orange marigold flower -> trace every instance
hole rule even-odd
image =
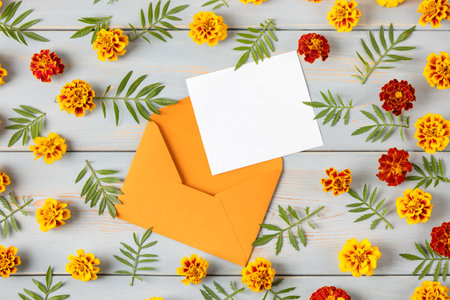
[[[60,58],[56,54],[55,52],[50,53],[49,49],[41,50],[40,53],[36,53],[32,56],[31,60],[30,69],[35,77],[43,82],[51,82],[51,76],[59,74],[63,74],[65,67]]]
[[[370,242],[366,239],[359,242],[354,238],[347,241],[343,248],[339,253],[338,257],[340,262],[339,267],[342,272],[351,272],[352,276],[359,277],[363,275],[370,276],[374,273],[374,269],[376,269],[377,265],[377,260],[382,256],[378,248],[379,247],[372,246]]]
[[[95,92],[88,83],[82,80],[77,79],[70,82],[66,83],[57,97],[57,102],[60,103],[60,107],[61,111],[65,110],[70,114],[74,113],[76,117],[83,117],[86,110],[93,111],[96,106],[93,100],[95,96]]]
[[[433,250],[437,253],[442,256],[449,257],[450,259],[450,222],[444,222],[441,226],[433,228],[431,234],[431,241],[430,245]]]
[[[316,59],[321,58],[324,62],[328,57],[330,50],[330,46],[327,39],[323,36],[315,33],[310,33],[302,35],[298,42],[298,48],[297,52],[301,55],[305,55],[304,60],[312,64]]]
[[[329,178],[322,178],[320,183],[324,186],[323,190],[328,193],[328,192],[333,191],[333,195],[336,196],[345,193],[349,191],[352,180],[351,174],[351,170],[347,169],[343,171],[339,172],[331,167],[325,171]]]
[[[91,280],[97,280],[97,274],[100,270],[100,268],[95,266],[100,265],[100,259],[96,258],[94,254],[91,253],[85,254],[85,250],[81,249],[76,251],[77,256],[71,255],[67,256],[70,262],[66,265],[66,272],[72,275],[73,278],[85,282]]]
[[[200,45],[206,42],[211,47],[216,45],[219,41],[224,40],[227,36],[227,31],[228,27],[225,23],[222,16],[218,16],[213,12],[199,12],[193,16],[194,21],[189,25],[190,30],[189,35],[194,41]]]
[[[32,151],[35,156],[35,160],[44,157],[44,161],[48,164],[53,164],[54,160],[59,161],[66,152],[67,148],[65,141],[62,137],[52,131],[47,137],[36,137],[34,140],[35,145],[30,145],[30,151]]]
[[[4,192],[6,190],[6,186],[11,184],[11,181],[8,175],[4,172],[0,171],[0,193]]]
[[[68,203],[61,203],[56,200],[52,198],[47,198],[43,206],[36,211],[36,219],[40,226],[40,230],[46,232],[53,228],[57,228],[65,224],[65,220],[69,219],[71,216],[70,210],[66,209]]]
[[[426,152],[432,154],[437,151],[441,151],[445,149],[449,143],[450,131],[450,121],[446,120],[439,114],[433,114],[429,113],[422,117],[418,119],[415,124],[416,130],[414,137],[418,140],[417,145],[422,148]]]
[[[412,85],[407,82],[409,81],[402,80],[400,82],[396,79],[391,80],[382,87],[379,95],[380,101],[384,102],[382,108],[387,111],[391,111],[394,115],[398,116],[402,114],[402,108],[406,111],[414,107],[412,101],[416,101],[415,90]]]
[[[421,286],[416,288],[413,295],[411,296],[411,300],[450,300],[450,296],[448,295],[449,289],[445,286],[441,286],[440,282],[435,282],[427,281],[427,280],[423,282]]]
[[[255,292],[260,292],[264,290],[264,289],[269,290],[271,289],[273,280],[275,275],[275,269],[273,269],[270,261],[266,259],[261,257],[257,257],[254,262],[250,262],[247,267],[243,268],[241,272],[242,278],[242,283],[246,284],[248,288]]]
[[[4,78],[4,77],[8,76],[6,75],[8,74],[6,69],[2,68],[1,63],[0,65],[0,85],[3,85],[5,83]]]
[[[181,261],[182,267],[177,267],[177,274],[186,277],[181,282],[187,285],[192,283],[196,285],[202,282],[202,278],[206,277],[209,265],[208,261],[200,257],[196,254],[193,254],[189,257],[184,257]]]
[[[402,197],[396,199],[397,212],[401,219],[406,217],[406,222],[410,225],[419,223],[423,223],[427,222],[430,218],[432,210],[434,206],[431,202],[432,197],[430,193],[425,193],[422,189],[417,188],[413,190],[409,189],[405,190]]]
[[[112,29],[108,30],[102,29],[97,33],[96,39],[93,44],[93,49],[97,51],[98,59],[105,62],[107,58],[110,61],[117,61],[118,57],[123,55],[127,52],[125,49],[129,42],[128,40],[128,36],[124,35],[122,29]]]
[[[327,15],[327,20],[328,18],[330,24],[333,25],[338,32],[348,32],[352,30],[354,26],[356,26],[360,18],[361,14],[360,10],[356,8],[358,4],[352,0],[349,1],[345,0],[336,0],[334,6],[331,7],[331,11],[329,11]]]
[[[439,57],[436,53],[432,53],[428,56],[427,61],[423,74],[426,78],[427,81],[430,85],[432,87],[436,86],[438,90],[439,89],[450,89],[450,60],[448,52],[440,52]]]
[[[388,8],[392,7],[396,7],[401,3],[405,1],[403,0],[377,0],[377,3],[381,6],[383,7],[384,6]]]
[[[347,293],[347,292],[339,288],[337,288],[333,286],[325,286],[319,289],[311,295],[310,300],[351,300],[351,298]]]
[[[423,0],[420,4],[417,12],[423,14],[420,19],[419,22],[421,26],[425,26],[427,23],[431,23],[432,27],[436,28],[441,26],[441,20],[450,20],[450,4],[447,3],[447,0]]]
[[[0,245],[0,275],[4,278],[6,278],[10,276],[10,274],[15,274],[17,270],[16,266],[20,265],[21,263],[20,257],[16,255],[18,250],[18,249],[12,246],[11,246],[6,249],[4,245]]]
[[[396,148],[390,148],[387,153],[382,155],[378,161],[380,165],[378,168],[379,172],[377,175],[380,181],[384,181],[388,183],[388,186],[396,186],[400,184],[405,181],[407,172],[410,172],[412,169],[412,164],[409,160],[409,153],[404,150],[399,150]]]
[[[165,300],[161,297],[152,297],[148,299],[148,300]],[[147,300],[147,299],[145,299],[143,300]]]
[[[252,3],[252,1],[255,6],[260,4],[264,1],[264,2],[268,0],[239,0],[241,1],[241,2],[246,4],[251,3]]]

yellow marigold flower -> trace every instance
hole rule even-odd
[[[177,274],[186,277],[182,282],[187,285],[191,283],[196,285],[202,282],[202,278],[206,277],[207,271],[209,265],[208,261],[200,257],[196,254],[193,254],[189,257],[184,257],[181,261],[182,267],[177,267]]]
[[[448,52],[440,52],[439,56],[435,53],[431,53],[428,57],[426,66],[423,73],[431,87],[435,86],[439,89],[450,89],[450,60]]]
[[[0,66],[0,85],[3,85],[5,83],[4,78],[8,74],[6,69],[2,68],[1,63]]]
[[[253,3],[255,6],[260,4],[264,1],[265,2],[268,0],[240,0],[241,2],[246,4],[250,3],[254,2]],[[318,0],[320,1],[322,0]]]
[[[421,286],[416,288],[413,295],[411,296],[411,300],[423,300],[427,299],[432,300],[450,300],[450,296],[448,295],[449,289],[445,286],[441,286],[440,282],[433,282],[425,280],[422,284]]]
[[[200,45],[205,42],[211,47],[215,45],[220,41],[225,39],[227,36],[227,32],[228,26],[224,22],[222,16],[218,16],[213,12],[199,12],[193,16],[194,21],[189,25],[190,29],[189,36],[193,38],[194,41]]]
[[[161,297],[150,297],[152,298],[148,299],[149,300],[165,300]],[[145,299],[143,300],[148,300],[146,299]]]
[[[439,114],[433,114],[429,113],[422,117],[418,119],[415,124],[416,130],[414,137],[418,140],[417,145],[422,148],[426,152],[432,154],[436,151],[440,151],[444,150],[447,146],[449,142],[450,130],[450,121],[446,120]]]
[[[97,51],[98,59],[104,62],[107,58],[110,61],[114,61],[118,59],[118,56],[122,56],[126,53],[125,49],[129,42],[127,36],[123,35],[123,31],[120,29],[111,29],[108,31],[102,28],[98,33],[93,45],[93,49]]]
[[[11,181],[8,175],[4,172],[0,171],[0,193],[4,192],[6,188],[6,186],[10,184],[11,182]]]
[[[34,140],[35,145],[30,145],[29,149],[32,151],[35,156],[35,160],[40,158],[44,155],[44,161],[48,164],[53,164],[54,160],[59,161],[66,152],[67,148],[65,141],[62,137],[52,131],[47,137],[36,137]]]
[[[353,275],[351,276],[360,277],[364,274],[367,276],[371,276],[374,272],[374,270],[377,266],[377,260],[382,256],[378,248],[379,247],[372,247],[371,243],[366,239],[365,239],[360,242],[354,238],[347,241],[343,248],[339,253],[338,257],[340,262],[339,267],[342,272],[346,272],[350,271]]]
[[[60,107],[61,111],[65,110],[70,114],[74,113],[76,117],[83,117],[86,110],[93,111],[96,106],[93,100],[95,96],[95,92],[88,83],[82,80],[77,79],[70,82],[66,83],[57,97],[57,102],[60,103]]]
[[[81,249],[76,251],[78,256],[69,255],[68,258],[70,262],[66,265],[66,272],[72,275],[74,279],[80,280],[85,282],[91,280],[97,280],[97,274],[100,270],[100,268],[95,266],[100,265],[100,259],[96,258],[94,254],[91,253],[85,254],[85,250]]]
[[[60,227],[65,224],[65,220],[69,219],[71,216],[70,210],[66,209],[68,203],[61,203],[52,198],[48,198],[45,202],[43,206],[37,210],[36,215],[36,219],[40,226],[40,230],[46,232],[51,229]]]
[[[377,0],[377,3],[381,6],[383,7],[384,6],[388,8],[392,7],[396,7],[401,3],[405,1],[403,0]]]
[[[414,224],[427,222],[430,218],[432,210],[434,206],[431,202],[432,197],[431,194],[427,193],[417,187],[415,190],[410,189],[404,190],[403,196],[396,199],[397,212],[401,219],[406,217],[407,223],[411,225]]]
[[[343,171],[339,172],[331,167],[325,171],[329,178],[321,178],[321,182],[323,186],[323,190],[328,193],[328,192],[333,191],[333,195],[336,196],[345,193],[349,191],[352,180],[351,174],[351,170],[347,169]]]
[[[423,14],[420,19],[419,22],[421,26],[425,26],[429,22],[433,28],[441,27],[441,20],[450,20],[450,4],[447,4],[447,0],[423,0],[420,4],[417,12]]]
[[[361,14],[360,10],[356,8],[358,4],[354,0],[349,1],[345,0],[336,0],[334,6],[331,7],[331,11],[329,11],[327,15],[327,20],[328,18],[330,24],[333,25],[338,32],[348,32],[352,30],[354,26],[356,26],[360,18]]]
[[[20,257],[16,255],[18,250],[18,249],[12,246],[8,247],[7,249],[2,245],[0,245],[0,275],[4,278],[6,278],[10,276],[10,274],[15,274],[17,270],[16,266],[20,265],[21,263]]]
[[[260,292],[264,290],[264,289],[269,290],[271,289],[273,280],[275,275],[275,269],[273,269],[270,261],[265,259],[261,257],[257,257],[254,262],[250,262],[247,267],[243,268],[241,272],[242,278],[242,283],[246,284],[248,288],[255,292]]]

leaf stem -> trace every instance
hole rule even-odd
[[[392,224],[382,215],[370,205],[370,204],[363,200],[358,198],[353,198],[356,199],[362,203],[367,207],[381,219],[385,222],[390,229],[392,229],[394,228]]]
[[[33,200],[34,199],[31,199],[29,200],[22,205],[18,207],[13,211],[9,212],[11,213],[7,215],[4,219],[0,220],[0,224],[7,220],[7,219],[11,217],[15,214],[20,211],[22,211],[22,209],[29,205]]]
[[[388,53],[397,43],[398,42],[394,42],[388,49],[386,49],[385,53],[381,56],[380,57],[375,63],[374,61],[374,65],[370,68],[369,69],[361,82],[363,85],[367,80],[368,78],[376,68],[378,65],[385,57]]]
[[[154,28],[156,24],[160,23],[160,21],[164,19],[167,16],[165,15],[156,20],[151,24],[145,28],[142,28],[142,31],[134,36],[129,38],[130,42],[132,42],[143,35],[143,34],[147,33],[152,29]]]
[[[243,287],[239,289],[233,292],[233,293],[229,295],[225,298],[224,299],[224,300],[233,299],[232,297],[239,293],[243,292],[245,289],[245,287]]]
[[[306,215],[305,217],[299,220],[299,221],[292,224],[288,227],[278,232],[280,232],[281,233],[291,229],[291,228],[296,226],[303,222],[304,221],[319,213],[323,208],[324,210],[324,206],[322,206],[320,207],[311,213]]]
[[[107,198],[108,195],[104,189],[104,188],[100,180],[97,175],[95,170],[93,168],[88,160],[85,160],[86,165],[89,169],[91,172],[92,176],[96,182],[96,183],[99,187],[104,197]]]
[[[137,252],[134,260],[133,265],[131,277],[131,281],[130,286],[133,286],[135,278],[136,271],[141,250],[142,250],[143,238],[141,238],[141,240],[139,244]]]
[[[259,40],[260,42],[261,38],[272,24],[273,23],[273,19],[269,19],[266,23],[264,27],[262,27],[262,29],[258,37],[257,37],[248,51],[250,52],[254,51],[254,48],[258,42]]]

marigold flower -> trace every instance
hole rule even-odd
[[[152,298],[148,299],[149,300],[165,300],[161,297],[150,297]],[[146,299],[145,299],[143,300],[148,300]]]
[[[432,197],[430,193],[425,193],[422,189],[417,188],[413,190],[411,189],[404,190],[403,196],[396,199],[397,212],[400,218],[406,218],[407,223],[410,225],[419,223],[423,223],[427,222],[430,218],[432,210],[434,206],[431,202]]]
[[[65,141],[62,137],[52,131],[47,137],[36,137],[34,140],[35,145],[30,145],[29,149],[32,151],[35,156],[35,160],[44,157],[44,161],[48,164],[53,164],[54,160],[59,161],[66,152],[67,148]]]
[[[6,75],[8,74],[6,69],[2,68],[1,63],[0,65],[0,85],[3,85],[5,83],[4,78],[4,77],[8,76]]]
[[[191,283],[196,285],[202,282],[202,278],[206,277],[207,271],[209,265],[208,261],[200,257],[196,254],[193,254],[189,257],[184,257],[181,261],[182,267],[177,267],[177,274],[186,277],[181,282],[187,285]]]
[[[444,222],[441,226],[435,227],[432,229],[431,236],[431,241],[430,245],[433,250],[437,253],[442,256],[449,257],[450,259],[450,222]]]
[[[404,0],[377,0],[377,3],[381,6],[383,7],[384,6],[387,8],[393,7],[397,7],[400,3],[404,2]]]
[[[311,295],[310,300],[351,300],[351,298],[347,293],[347,292],[339,288],[337,288],[333,286],[325,286],[319,289]]]
[[[312,2],[311,1],[315,3],[320,3],[323,1],[321,0],[308,0],[308,2]]]
[[[379,247],[372,246],[370,242],[366,239],[359,242],[354,238],[347,241],[343,248],[339,253],[338,257],[340,262],[339,267],[342,272],[351,272],[352,276],[359,277],[363,275],[370,276],[374,273],[374,269],[376,269],[377,265],[377,260],[382,256],[378,248]]]
[[[407,172],[410,172],[412,169],[412,164],[409,160],[409,153],[404,150],[399,150],[396,148],[390,148],[387,153],[382,155],[378,160],[380,165],[378,168],[379,172],[377,175],[380,181],[384,181],[388,183],[388,186],[396,186],[400,184],[405,181]]]
[[[427,81],[430,85],[432,87],[436,86],[438,90],[439,89],[450,89],[450,60],[448,52],[440,52],[439,57],[436,53],[432,53],[428,56],[427,61],[423,74],[426,78]]]
[[[239,0],[241,1],[241,2],[246,4],[251,3],[252,3],[252,1],[255,6],[260,4],[264,1],[264,2],[268,0]]]
[[[425,280],[422,284],[421,286],[416,288],[413,295],[411,296],[411,300],[450,300],[450,296],[448,295],[449,289],[445,286],[441,286],[440,282],[433,282]]]
[[[72,275],[73,278],[85,282],[91,280],[97,280],[97,274],[100,270],[100,268],[95,266],[100,265],[100,259],[96,258],[94,254],[91,253],[85,254],[85,250],[81,249],[76,251],[77,256],[71,255],[67,256],[70,262],[66,265],[66,272]]]
[[[323,36],[315,33],[310,33],[302,35],[298,42],[298,48],[297,52],[301,55],[305,55],[304,60],[312,64],[316,59],[321,58],[324,62],[328,57],[330,50],[330,46],[327,39]]]
[[[18,250],[16,247],[11,246],[6,249],[4,245],[0,245],[0,275],[4,278],[6,278],[10,276],[10,274],[15,274],[17,270],[16,266],[20,265],[21,263],[20,257],[16,255]]]
[[[8,175],[4,172],[0,171],[0,193],[4,192],[6,188],[6,186],[11,184],[11,181]]]
[[[447,4],[447,0],[423,0],[420,4],[417,12],[424,14],[420,17],[419,22],[421,26],[425,26],[429,22],[433,28],[441,27],[441,20],[450,20],[450,4]]]
[[[351,170],[347,169],[343,171],[339,172],[331,166],[330,168],[325,171],[329,178],[322,178],[320,183],[324,186],[323,190],[328,193],[328,192],[333,191],[333,195],[336,196],[345,193],[349,191],[352,180],[351,174]]]
[[[361,14],[360,10],[356,8],[358,4],[352,0],[349,1],[345,0],[336,0],[334,6],[331,7],[331,11],[329,11],[327,15],[327,20],[328,18],[330,24],[333,25],[338,32],[348,32],[352,30],[354,26],[356,26],[360,18]]]
[[[65,67],[60,58],[56,54],[55,52],[50,53],[49,49],[41,50],[40,53],[36,53],[32,56],[31,60],[30,69],[35,77],[43,82],[51,82],[51,78],[53,75],[62,74],[64,71]]]
[[[117,61],[118,57],[123,55],[127,52],[125,49],[129,42],[128,36],[124,35],[122,29],[112,29],[108,30],[102,29],[97,33],[96,39],[93,44],[93,49],[97,51],[98,59],[105,62],[107,58],[110,61]]]
[[[402,80],[400,82],[396,79],[391,80],[382,87],[379,95],[380,101],[384,102],[382,108],[387,111],[391,111],[394,115],[398,116],[402,114],[402,108],[406,111],[414,107],[412,101],[416,101],[415,90],[412,85],[407,82],[409,81]]]
[[[228,27],[223,20],[222,16],[218,16],[213,12],[199,12],[193,16],[194,21],[189,25],[190,30],[189,35],[194,41],[200,45],[206,42],[211,47],[216,45],[219,41],[224,40],[227,36],[227,31]]]
[[[269,290],[271,289],[273,280],[275,275],[275,269],[273,269],[270,261],[266,259],[261,257],[257,257],[254,262],[250,262],[247,267],[243,268],[241,272],[242,278],[242,283],[246,284],[248,288],[255,292],[260,292],[264,290],[264,289]]]
[[[450,131],[450,121],[446,120],[439,114],[433,114],[429,113],[422,117],[418,119],[415,124],[416,130],[414,137],[418,140],[417,145],[422,148],[426,152],[432,154],[437,151],[441,151],[445,149],[449,143]]]
[[[70,82],[66,83],[57,97],[57,102],[60,103],[60,107],[61,111],[65,110],[70,114],[74,113],[76,117],[83,117],[86,110],[93,111],[96,106],[93,100],[95,96],[95,92],[88,83],[82,80],[77,79]]]
[[[71,216],[70,210],[66,209],[68,203],[61,203],[52,198],[47,198],[43,206],[36,211],[36,219],[40,226],[40,230],[46,232],[53,228],[57,228],[65,224],[65,220],[69,219]]]

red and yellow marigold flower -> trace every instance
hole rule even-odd
[[[411,296],[411,300],[450,300],[450,296],[448,295],[449,289],[445,286],[441,286],[440,282],[435,282],[427,281],[427,280],[422,283],[422,285],[416,288],[413,295]]]
[[[82,80],[77,79],[70,82],[66,83],[57,97],[57,102],[60,103],[60,107],[61,111],[65,110],[70,114],[74,113],[76,117],[83,117],[86,110],[93,111],[96,106],[93,100],[95,96],[95,92],[92,88],[90,84]]]
[[[261,257],[257,257],[254,262],[250,262],[247,266],[243,268],[241,272],[242,278],[242,283],[247,285],[248,288],[255,292],[260,292],[264,290],[264,289],[269,290],[271,289],[273,280],[275,275],[275,269],[273,269],[270,261],[266,259]]]
[[[414,137],[418,140],[417,145],[422,148],[426,152],[432,154],[437,151],[441,151],[445,149],[449,143],[450,131],[450,121],[446,120],[439,114],[433,114],[429,113],[422,117],[418,119],[415,124],[416,130]]]
[[[219,41],[224,40],[227,36],[227,31],[228,27],[225,23],[222,16],[218,16],[213,12],[199,12],[193,16],[194,21],[190,23],[189,27],[190,29],[189,35],[196,43],[200,45],[206,42],[211,47],[216,45]]]
[[[6,190],[6,186],[11,184],[11,181],[9,177],[5,172],[1,171],[0,172],[0,193],[4,192]]]
[[[70,218],[71,216],[70,210],[66,209],[68,203],[61,203],[56,200],[52,198],[47,198],[43,206],[36,211],[36,219],[40,226],[40,230],[46,232],[53,228],[57,228],[64,225],[65,223],[64,221]]]
[[[432,229],[431,236],[431,241],[430,245],[433,250],[440,255],[443,256],[450,258],[450,222],[444,222],[441,226],[435,227]]]
[[[348,192],[350,188],[352,180],[351,174],[351,170],[347,169],[340,172],[331,167],[325,171],[328,177],[329,178],[322,178],[321,183],[323,186],[323,190],[328,193],[328,192],[333,191],[333,195],[336,196]]]
[[[384,6],[388,8],[392,7],[396,7],[401,3],[405,1],[403,0],[377,0],[377,3],[381,6],[383,7]]]
[[[360,10],[356,8],[358,4],[352,0],[346,1],[348,0],[336,0],[334,4],[331,8],[327,15],[327,20],[328,18],[330,24],[333,25],[338,32],[348,32],[352,30],[354,26],[356,26],[360,18],[361,14]]]
[[[30,69],[35,77],[43,82],[51,82],[51,76],[59,74],[63,74],[65,67],[60,58],[56,54],[55,52],[50,53],[49,49],[41,50],[40,53],[36,53],[32,56],[31,60]]]
[[[84,249],[76,250],[77,256],[71,255],[67,256],[70,262],[66,265],[66,272],[72,275],[74,279],[83,281],[84,282],[97,279],[97,274],[100,270],[100,268],[96,266],[100,265],[100,259],[96,258],[94,254],[90,253],[86,254]]]
[[[434,206],[431,202],[432,197],[431,194],[425,192],[418,188],[413,189],[415,190],[409,189],[405,190],[402,197],[396,199],[397,212],[400,218],[406,218],[407,223],[411,225],[414,224],[427,222],[429,220]]]
[[[8,76],[6,75],[8,74],[6,69],[2,68],[1,63],[0,65],[0,85],[3,85],[5,83],[4,78],[4,77]]]
[[[181,261],[182,266],[177,268],[177,274],[186,277],[181,282],[187,285],[191,283],[196,285],[202,282],[202,280],[207,274],[207,270],[209,266],[209,262],[196,254],[193,254],[189,257],[184,257]]]
[[[263,2],[268,1],[266,0],[240,0],[241,2],[246,4],[251,3],[253,3],[255,6],[261,4]]]
[[[20,258],[17,254],[18,249],[15,247],[11,246],[7,248],[4,247],[6,246],[0,245],[0,275],[4,278],[6,278],[10,276],[10,274],[15,274],[17,270],[17,266],[21,264],[21,262]]]
[[[342,272],[351,272],[352,276],[359,277],[363,275],[369,276],[373,275],[374,271],[377,266],[377,260],[381,257],[381,253],[378,248],[379,247],[372,246],[370,242],[366,239],[365,239],[360,242],[354,238],[347,241],[343,248],[339,253],[338,257],[340,262],[339,267]]]
[[[324,62],[328,57],[330,50],[330,46],[327,39],[323,36],[315,33],[310,33],[302,35],[298,42],[298,48],[297,52],[301,55],[305,55],[304,60],[310,63],[314,63],[315,59],[321,58]]]
[[[431,87],[437,87],[437,89],[450,89],[450,60],[448,52],[440,52],[440,54],[432,53],[428,56],[426,65],[423,74],[426,78],[427,82],[429,83]]]
[[[420,4],[417,12],[424,14],[420,17],[419,22],[421,26],[425,26],[429,22],[433,28],[441,27],[441,20],[450,20],[450,4],[447,3],[447,0],[423,0]]]
[[[35,156],[35,160],[44,157],[44,161],[48,164],[53,164],[54,160],[59,161],[66,152],[67,148],[65,141],[62,137],[52,131],[47,137],[36,137],[34,140],[35,145],[30,145],[30,151],[32,151]]]
[[[118,57],[124,55],[127,51],[125,49],[129,42],[128,36],[124,35],[122,29],[112,29],[108,30],[102,29],[97,33],[96,39],[93,44],[93,49],[97,51],[98,59],[105,62],[107,58],[110,61],[117,61]]]
[[[396,79],[391,80],[382,87],[379,96],[380,99],[383,103],[382,108],[387,111],[391,111],[394,115],[398,116],[402,114],[402,108],[406,111],[414,107],[412,101],[416,101],[415,90],[412,85],[407,82],[409,81],[402,80],[400,82]]]
[[[378,160],[380,164],[378,168],[379,172],[377,175],[380,181],[384,181],[388,183],[388,186],[396,186],[404,182],[406,178],[406,174],[412,170],[412,164],[409,160],[409,153],[404,150],[399,150],[396,148],[390,148],[387,153],[382,155]]]
[[[337,288],[333,286],[325,286],[319,289],[311,295],[310,300],[351,300],[351,298],[347,293],[347,292],[339,288]]]

